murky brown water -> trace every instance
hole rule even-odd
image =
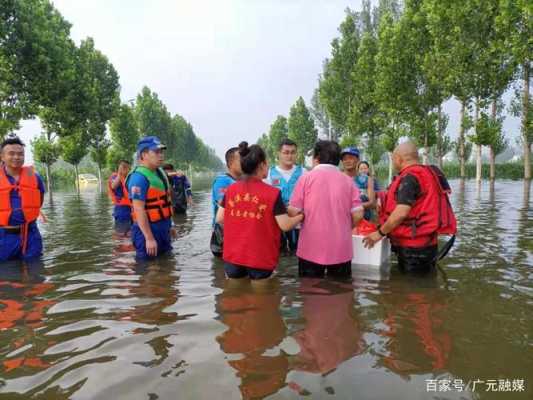
[[[145,264],[137,264],[128,240],[112,234],[111,206],[105,195],[94,191],[55,194],[53,207],[48,202],[44,210],[49,220],[42,228],[46,250],[42,265],[9,264],[0,266],[0,398],[77,399],[220,399],[256,398],[369,399],[527,399],[533,399],[533,194],[522,182],[500,181],[492,190],[486,181],[479,192],[471,180],[462,187],[457,180],[454,185],[453,203],[460,221],[460,237],[450,256],[441,263],[445,274],[424,278],[401,275],[393,268],[390,273],[355,269],[351,283],[298,278],[295,258],[283,258],[271,289],[259,294],[248,287],[228,287],[220,261],[214,259],[208,249],[211,216],[208,186],[196,185],[196,205],[186,217],[176,220],[179,233],[173,256]],[[527,392],[509,391],[519,389],[523,379]]]

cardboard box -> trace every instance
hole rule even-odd
[[[353,254],[352,264],[380,266],[389,262],[390,254],[390,242],[388,238],[384,238],[375,244],[372,249],[365,248],[363,242],[364,235],[352,235]]]

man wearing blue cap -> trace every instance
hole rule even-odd
[[[360,164],[364,164],[368,165],[366,162],[360,163],[360,151],[355,147],[345,147],[341,153],[341,159],[344,173],[351,178],[360,191],[364,209],[365,209],[364,218],[369,221],[372,217],[371,210],[375,205],[375,190],[377,190],[376,183],[373,178],[369,176],[367,172],[360,172],[359,170]]]
[[[126,183],[133,210],[132,240],[136,251],[137,258],[142,259],[151,258],[169,252],[171,248],[171,225],[172,207],[170,187],[166,174],[160,168],[164,160],[163,150],[167,147],[155,136],[147,136],[138,141],[137,150],[138,166],[129,174]]]

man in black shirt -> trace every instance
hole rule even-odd
[[[395,169],[402,173],[394,179],[400,179],[399,183],[393,181],[387,194],[386,204],[383,204],[383,211],[387,213],[387,218],[379,227],[377,231],[367,236],[364,240],[365,246],[370,248],[385,236],[389,236],[393,245],[393,249],[397,254],[400,269],[407,271],[429,271],[435,266],[438,250],[436,232],[430,234],[417,232],[417,222],[421,214],[431,214],[430,210],[421,210],[421,205],[428,193],[429,187],[422,187],[420,167],[416,168],[419,164],[418,159],[418,150],[413,143],[407,142],[398,146],[393,153],[393,161]],[[394,201],[390,199],[393,195]]]

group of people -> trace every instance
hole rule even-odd
[[[216,178],[211,192],[214,215],[211,247],[214,254],[223,258],[226,275],[233,279],[248,278],[257,283],[271,276],[278,263],[280,253],[296,249],[299,275],[305,277],[350,276],[353,255],[352,230],[363,219],[377,223],[376,230],[364,238],[365,247],[371,248],[386,236],[390,238],[393,250],[397,253],[399,268],[405,271],[427,272],[433,270],[439,257],[438,234],[455,235],[456,221],[448,198],[450,188],[442,172],[436,166],[426,166],[419,163],[417,146],[410,142],[402,143],[394,150],[392,159],[398,174],[387,191],[381,191],[377,181],[371,176],[368,162],[360,160],[360,152],[355,146],[342,149],[336,142],[321,140],[315,144],[312,156],[313,168],[309,171],[296,164],[297,144],[286,138],[280,144],[278,151],[278,165],[269,166],[265,152],[260,146],[243,143],[226,151],[227,173]]]
[[[449,187],[443,174],[435,167],[419,165],[417,147],[409,142],[398,145],[393,154],[393,163],[399,174],[387,191],[381,191],[376,180],[371,176],[368,162],[360,161],[360,153],[354,146],[343,149],[334,141],[320,140],[314,146],[312,156],[313,168],[309,171],[296,163],[297,144],[286,138],[278,147],[278,165],[269,166],[265,151],[258,145],[248,145],[245,141],[225,153],[227,172],[214,180],[212,189],[213,229],[211,248],[214,254],[223,258],[225,273],[231,279],[249,278],[258,283],[270,277],[278,264],[280,253],[297,251],[299,276],[351,276],[352,244],[352,230],[363,218],[379,222],[377,230],[363,239],[368,248],[388,236],[398,256],[400,269],[425,271],[433,268],[437,259],[437,234],[455,234],[455,218],[448,199]],[[109,177],[108,188],[114,207],[113,214],[117,229],[124,232],[131,230],[131,237],[138,259],[147,259],[169,252],[174,232],[171,218],[174,213],[183,213],[192,203],[191,185],[183,173],[164,163],[164,146],[156,136],[146,136],[138,142],[135,166],[132,171],[129,161],[121,160],[116,171]],[[0,187],[0,261],[40,257],[42,250],[42,240],[36,223],[44,197],[44,183],[34,168],[24,166],[24,144],[15,136],[1,142]]]

